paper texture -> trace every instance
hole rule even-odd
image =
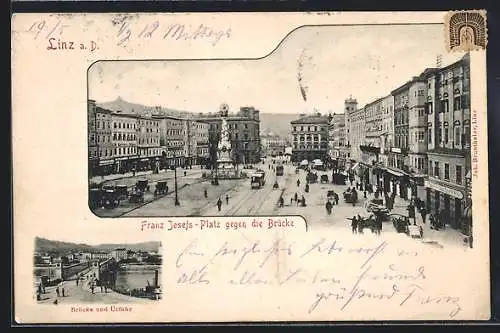
[[[490,317],[489,243],[485,35],[481,35],[481,15],[475,16],[477,25],[461,27],[462,18],[442,12],[333,12],[329,13],[24,14],[14,14],[12,28],[14,239],[14,284],[15,320],[20,323],[49,323],[412,320],[482,320]]]

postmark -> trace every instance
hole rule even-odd
[[[487,19],[485,10],[466,10],[464,11],[452,11],[447,14],[445,18],[445,30],[446,46],[449,52],[464,52],[480,50],[485,50],[487,43]]]

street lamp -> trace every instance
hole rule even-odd
[[[177,170],[176,162],[175,158],[178,156],[176,156],[176,152],[174,149],[174,180],[175,198],[175,203],[174,201],[175,206],[180,206],[180,204],[178,200],[178,187],[177,178],[177,174],[176,170]]]

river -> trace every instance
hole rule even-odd
[[[148,284],[153,285],[154,281],[154,269],[152,268],[145,269],[141,270],[121,270],[117,272],[116,283],[116,287],[126,289],[141,289],[145,288]],[[158,279],[161,286],[161,269],[159,269]]]

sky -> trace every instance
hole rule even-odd
[[[116,61],[95,63],[91,68],[88,75],[89,97],[99,103],[112,101],[119,97],[129,102],[195,112],[216,112],[222,103],[228,103],[232,112],[242,106],[254,106],[263,113],[309,113],[316,110],[322,113],[343,113],[344,100],[350,96],[357,99],[359,107],[386,95],[428,67],[435,67],[437,56],[441,54],[443,67],[461,58],[462,53],[448,53],[445,48],[443,24],[424,24],[419,25],[338,26],[320,27],[303,27],[290,34],[274,52],[265,58],[256,60],[153,61]],[[307,87],[306,100],[302,97],[298,76],[300,75],[302,87]]]

